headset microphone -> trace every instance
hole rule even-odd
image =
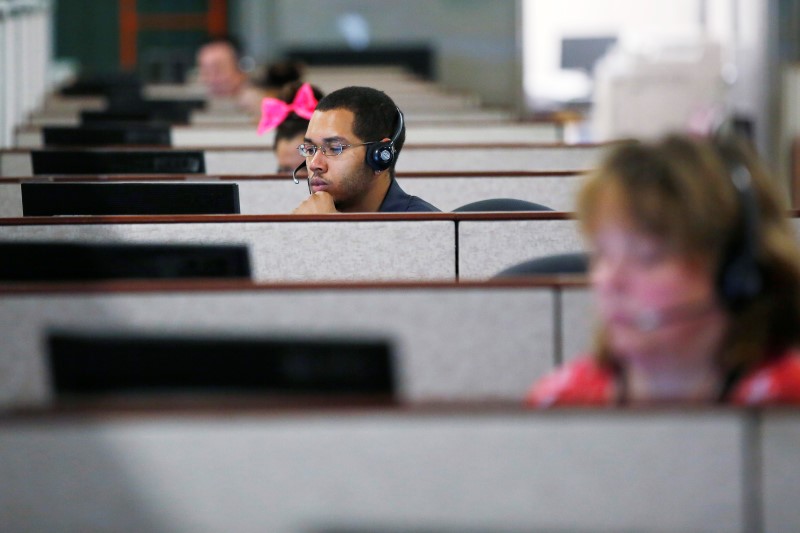
[[[304,160],[298,167],[293,170],[292,174],[292,178],[295,184],[299,184],[300,183],[297,177],[296,178],[296,173],[307,166],[307,162]]]
[[[705,302],[693,302],[660,309],[647,309],[635,314],[631,322],[635,328],[641,331],[650,332],[669,324],[677,322],[699,318],[715,309],[715,304],[712,300]]]

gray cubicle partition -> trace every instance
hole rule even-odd
[[[5,177],[18,177],[33,176],[32,161],[31,162],[30,150],[24,149],[9,149],[5,150],[0,150],[0,176]]]
[[[383,532],[596,532],[707,533],[795,531],[796,524],[768,512],[763,520],[757,511],[762,492],[770,493],[772,478],[761,479],[756,468],[759,441],[747,438],[759,420],[740,411],[563,411],[556,413],[525,412],[517,408],[489,409],[456,406],[445,409],[276,410],[207,412],[153,411],[130,415],[98,412],[9,417],[0,420],[1,521],[7,531],[56,531],[67,533],[91,531],[199,533],[223,531],[286,533]],[[796,513],[796,500],[782,502],[782,512]]]
[[[557,211],[573,211],[573,200],[583,178],[581,173],[551,173],[519,172],[508,175],[472,173],[457,174],[413,173],[399,176],[398,181],[405,191],[428,201],[443,211],[450,211],[468,203],[491,198],[513,198],[538,203]],[[166,175],[154,177],[141,175],[128,178],[124,176],[104,177],[88,176],[79,178],[62,176],[47,178],[55,182],[80,180],[90,182],[100,181],[163,182],[236,182],[239,189],[241,214],[288,214],[308,196],[308,190],[305,180],[296,185],[289,177],[272,175],[264,176],[230,176],[219,178],[206,176],[176,175],[173,179]],[[22,216],[19,184],[32,178],[0,178],[0,218]]]
[[[456,213],[372,214],[301,217],[291,215],[210,217],[90,217],[14,218],[0,219],[0,232],[6,240],[79,240],[118,242],[169,241],[179,242],[249,244],[254,263],[254,279],[262,281],[321,280],[484,280],[515,264],[537,257],[582,250],[584,245],[576,222],[569,213],[536,212],[532,213]],[[796,212],[791,220],[795,228],[800,224]]]
[[[524,142],[531,143],[556,143],[562,141],[561,128],[557,123],[543,122],[522,123],[510,122],[497,122],[452,124],[446,123],[409,124],[406,141],[409,145],[450,143],[457,144],[514,143]],[[248,124],[174,126],[170,128],[171,145],[176,148],[185,147],[246,147],[271,148],[274,141],[274,130],[258,135],[255,121]],[[15,146],[19,148],[42,148],[44,144],[41,126],[30,126],[17,130]]]
[[[561,253],[583,250],[583,244],[576,221],[572,219],[565,213],[543,213],[529,214],[526,219],[510,214],[499,214],[486,215],[484,219],[463,219],[458,221],[458,265],[459,279],[466,280],[485,279],[511,266],[529,259]]]
[[[766,413],[760,426],[760,454],[758,465],[762,470],[761,484],[763,491],[762,499],[764,522],[762,531],[780,533],[793,533],[800,523],[800,507],[797,503],[800,492],[800,417],[797,410],[785,409]]]
[[[328,216],[311,220],[286,215],[271,217],[226,217],[222,216],[192,217],[62,217],[27,219],[5,219],[0,222],[0,233],[5,240],[116,242],[174,242],[204,244],[247,244],[251,252],[253,277],[257,281],[364,280],[452,280],[456,279],[454,222],[446,218],[413,220],[400,217]]]
[[[453,144],[449,145],[409,145],[404,147],[397,161],[397,172],[504,171],[581,171],[595,168],[605,151],[606,145],[524,144],[497,144],[477,145]],[[273,151],[266,146],[262,148],[204,148],[206,173],[210,175],[259,175],[276,171],[277,165]],[[12,177],[29,176],[33,174],[28,150],[2,150],[0,154],[0,175]]]
[[[538,212],[534,213],[434,213],[338,215],[303,217],[288,215],[257,216],[97,217],[36,217],[0,219],[0,230],[5,240],[78,240],[116,242],[179,242],[229,244],[248,244],[253,262],[253,277],[259,281],[327,280],[484,280],[513,265],[532,258],[582,249],[576,222],[565,213]]]
[[[409,145],[404,147],[399,156],[396,168],[398,173],[428,171],[524,171],[528,170],[539,171],[585,170],[596,167],[605,151],[605,145],[522,144],[460,145]],[[272,150],[244,149],[216,149],[210,148],[205,150],[207,174],[261,174],[272,171],[277,167]]]
[[[393,344],[399,364],[399,398],[410,401],[510,399],[520,401],[533,380],[553,368],[556,341],[554,295],[561,287],[555,282],[504,284],[404,283],[382,283],[338,285],[309,282],[269,286],[238,283],[197,285],[153,282],[150,286],[117,284],[98,289],[75,286],[64,290],[45,289],[18,290],[0,287],[0,315],[4,348],[0,354],[0,407],[45,405],[52,397],[47,375],[45,334],[50,329],[101,332],[123,331],[162,334],[244,335],[317,336],[388,338]]]

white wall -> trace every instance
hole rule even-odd
[[[624,41],[634,42],[698,30],[698,0],[673,0],[669,2],[653,0],[562,0],[555,2],[547,0],[523,0],[523,43],[524,57],[523,71],[525,91],[529,98],[563,100],[586,96],[589,87],[587,79],[582,73],[560,70],[560,45],[562,37],[594,37],[615,35]]]
[[[519,93],[519,55],[517,50],[516,21],[517,0],[404,0],[399,2],[392,0],[287,0],[241,0],[238,4],[235,24],[245,41],[257,47],[274,46],[272,51],[252,50],[256,58],[273,57],[283,48],[313,46],[347,47],[347,41],[339,28],[339,17],[353,13],[363,18],[371,43],[378,46],[430,44],[437,54],[437,80],[449,88],[475,91],[487,105],[515,106]],[[265,20],[271,12],[274,20]],[[262,19],[256,25],[252,19]],[[269,10],[263,4],[272,4]]]
[[[701,37],[721,44],[723,53],[723,69],[720,75],[728,84],[727,96],[720,103],[732,111],[757,117],[757,138],[763,148],[770,135],[768,104],[769,94],[767,0],[674,0],[667,2],[656,0],[561,0],[557,2],[546,0],[523,0],[523,76],[526,98],[529,104],[590,96],[591,84],[583,73],[560,70],[560,42],[563,37],[591,37],[616,35],[625,49],[640,51],[649,49],[661,42],[684,42]]]

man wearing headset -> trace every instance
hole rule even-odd
[[[428,202],[404,192],[395,179],[395,165],[405,139],[405,127],[402,112],[383,91],[365,87],[346,87],[330,93],[319,102],[310,120],[303,143],[297,149],[306,160],[295,172],[305,166],[308,170],[308,184],[310,196],[294,210],[293,214],[318,214],[342,212],[428,212],[440,211]]]

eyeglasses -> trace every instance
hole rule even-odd
[[[366,145],[375,143],[369,142],[353,144],[343,144],[336,142],[321,146],[319,146],[312,144],[302,144],[297,147],[298,153],[302,156],[307,158],[312,157],[316,154],[319,149],[325,156],[339,156],[345,149],[349,147]]]

